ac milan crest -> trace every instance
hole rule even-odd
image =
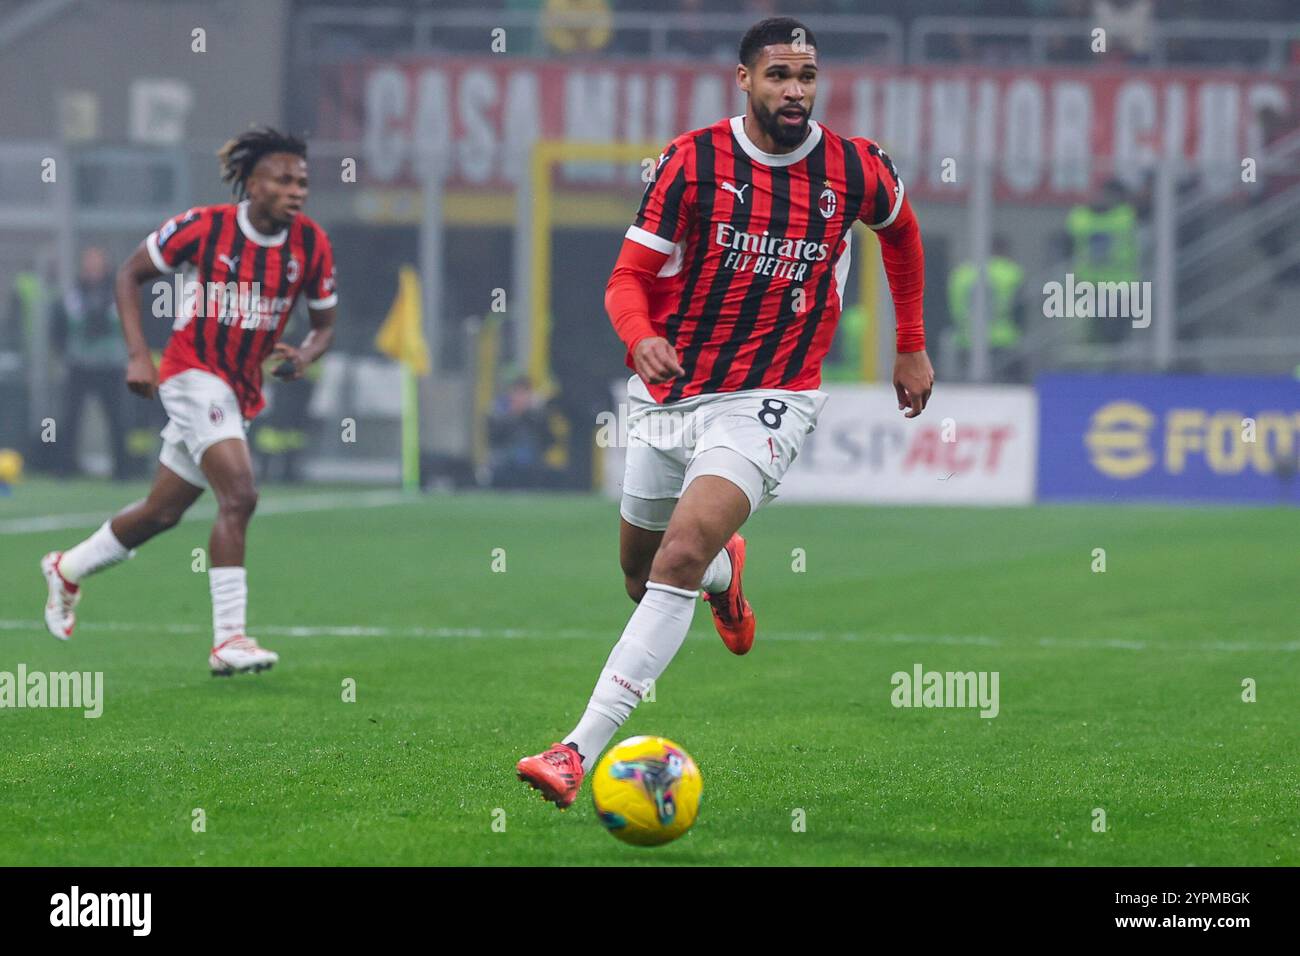
[[[819,210],[825,219],[829,219],[834,215],[837,207],[837,199],[833,190],[828,187],[821,192],[819,199]]]

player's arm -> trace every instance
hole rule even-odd
[[[140,285],[163,274],[154,262],[146,243],[142,242],[117,271],[115,282],[115,299],[128,354],[126,377],[127,387],[136,394],[151,399],[157,390],[157,371],[143,331],[139,292]]]
[[[896,354],[893,378],[900,409],[906,409],[905,417],[912,418],[921,414],[931,395],[934,382],[934,372],[926,351],[922,304],[924,289],[924,255],[919,226],[909,201],[903,196],[897,218],[890,225],[877,231],[881,244],[882,258],[893,300],[896,319]]]
[[[606,288],[605,306],[615,330],[630,352],[637,373],[649,384],[659,384],[684,374],[673,346],[653,329],[649,314],[649,295],[658,274],[669,256],[631,239],[625,239],[617,261]]]
[[[204,240],[209,223],[204,209],[196,207],[169,220],[147,237],[118,270],[115,282],[115,299],[128,353],[127,384],[131,391],[146,398],[152,398],[157,392],[157,372],[143,332],[138,289],[146,282],[166,274],[178,272],[189,262],[193,261]],[[174,308],[183,308],[178,301]]]
[[[924,254],[919,225],[893,163],[885,152],[867,141],[858,140],[861,157],[878,184],[872,196],[864,202],[860,217],[878,236],[896,318],[896,355],[893,378],[900,410],[905,409],[905,417],[914,418],[926,407],[933,388],[934,372],[926,351],[923,314],[924,274]]]
[[[296,380],[302,377],[307,367],[321,357],[333,343],[336,306],[320,309],[308,308],[310,330],[300,345],[295,347],[283,342],[276,343],[272,354],[285,362],[275,370],[276,377],[288,380]]]
[[[335,265],[329,240],[323,230],[318,230],[317,250],[305,285],[311,330],[297,348],[281,341],[274,346],[272,354],[284,361],[273,373],[279,378],[286,380],[299,380],[309,365],[321,357],[333,343],[337,301]]]
[[[616,332],[627,347],[637,374],[647,383],[660,384],[684,374],[674,347],[652,327],[649,308],[650,295],[659,273],[685,235],[693,216],[695,192],[688,173],[693,163],[693,146],[680,139],[670,145],[659,158],[654,177],[646,188],[634,223],[629,229],[606,289],[605,306]]]

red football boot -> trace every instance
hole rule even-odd
[[[746,551],[745,539],[736,532],[726,544],[725,549],[730,556],[732,567],[731,583],[725,592],[715,594],[702,593],[702,597],[710,603],[716,630],[729,650],[736,655],[745,655],[751,648],[755,637],[756,622],[751,606],[744,596],[741,583]]]
[[[517,764],[517,777],[542,793],[544,799],[553,802],[560,810],[569,807],[576,798],[584,776],[581,758],[575,750],[560,743],[556,743],[543,753],[523,758]]]

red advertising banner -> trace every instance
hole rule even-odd
[[[1239,71],[926,68],[827,67],[820,72],[814,116],[839,134],[869,136],[890,150],[914,195],[924,198],[962,198],[970,162],[980,155],[994,158],[998,198],[1009,201],[1064,202],[1079,200],[1112,174],[1134,185],[1162,158],[1177,156],[1229,190],[1240,184],[1243,161],[1260,155],[1266,110],[1294,120],[1300,100],[1300,77]],[[451,179],[458,186],[511,189],[525,168],[530,144],[538,138],[664,144],[679,134],[744,110],[732,67],[654,62],[545,61],[502,57],[358,61],[329,68],[321,89],[318,137],[362,143],[361,173],[370,184],[411,184],[423,143],[446,149]]]

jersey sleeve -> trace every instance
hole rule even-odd
[[[688,175],[693,146],[688,140],[674,142],[661,154],[654,177],[647,187],[634,223],[627,231],[626,238],[666,255],[671,254],[686,232],[693,216],[695,190],[689,180]]]
[[[155,267],[162,273],[171,273],[179,271],[187,264],[195,261],[211,222],[206,208],[195,207],[168,220],[146,238],[146,248]]]
[[[334,307],[337,303],[336,280],[334,259],[330,242],[327,235],[323,229],[317,228],[317,239],[312,261],[309,266],[304,289],[307,299],[307,306],[311,309],[320,310]]]
[[[886,152],[873,142],[863,139],[854,139],[864,170],[865,191],[858,219],[874,230],[884,229],[893,223],[902,209],[905,195],[905,188],[893,162]]]

